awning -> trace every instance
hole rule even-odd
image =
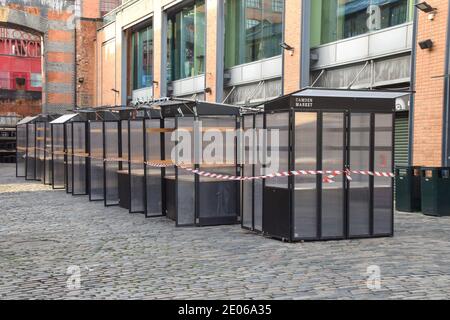
[[[67,114],[58,118],[51,122],[49,123],[54,124],[63,124],[69,121],[78,116],[80,115],[78,114]]]
[[[360,110],[365,111],[371,110],[383,112],[388,112],[395,111],[400,100],[407,101],[412,92],[406,91],[371,90],[336,89],[314,88],[306,88],[299,91],[268,102],[264,106],[266,111],[285,110],[292,108],[305,110],[309,109],[334,110],[338,111],[351,109],[354,111]]]
[[[30,123],[39,118],[39,116],[35,116],[31,117],[26,117],[17,123],[17,125],[22,125]]]
[[[335,89],[316,89],[308,88],[293,94],[293,96],[300,97],[327,97],[344,98],[367,99],[395,99],[406,96],[411,94],[411,92],[392,91],[382,90],[357,90]]]

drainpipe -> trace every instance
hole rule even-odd
[[[73,111],[77,110],[76,109],[77,103],[77,22],[75,17],[74,22],[74,92]]]
[[[410,74],[411,91],[415,92],[416,72],[416,60],[417,44],[418,22],[418,10],[414,8],[413,29],[413,37],[412,46]],[[413,161],[414,131],[414,107],[415,97],[412,93],[410,100],[409,123],[408,161],[408,165],[411,166],[413,165]]]
[[[445,64],[444,87],[444,99],[443,130],[443,151],[442,149],[443,157],[442,166],[448,167],[450,162],[450,151],[449,147],[450,134],[449,130],[450,100],[449,96],[450,84],[449,74],[450,72],[450,47],[449,49],[450,41],[450,1],[448,4],[447,28],[446,47]]]

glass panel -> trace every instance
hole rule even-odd
[[[180,79],[204,74],[205,66],[205,0],[196,0],[193,4],[184,8],[180,11],[169,16],[168,38],[169,42],[169,70],[171,74],[170,80],[174,81]]]
[[[173,166],[165,168],[164,184],[165,190],[165,199],[163,199],[164,208],[166,212],[167,217],[173,220],[176,220],[175,202],[176,202],[175,194],[176,190],[175,172],[175,168],[176,167]],[[172,132],[165,132],[164,135],[164,160],[172,160],[171,156],[175,143],[171,140]],[[175,129],[175,119],[164,119],[164,128],[169,129]]]
[[[45,122],[37,122],[36,125],[36,176],[36,180],[43,181],[44,181],[45,152]]]
[[[393,196],[393,179],[385,177],[374,177],[374,234],[379,235],[392,234]],[[389,114],[375,114],[375,144],[374,157],[375,171],[382,172],[392,172],[393,142],[393,115]]]
[[[264,114],[257,114],[255,120],[256,130],[258,130],[258,139],[257,150],[258,158],[256,162],[255,169],[255,175],[261,176],[265,174],[265,168],[263,168],[264,159],[263,152],[265,151],[266,147],[264,138],[261,135],[264,129]],[[262,222],[263,210],[263,180],[255,180],[254,183],[254,224],[255,230],[263,232]]]
[[[349,201],[349,230],[350,236],[365,236],[370,234],[370,180],[369,176],[357,174],[359,175],[352,175],[353,180],[350,182]],[[350,166],[351,170],[359,170],[366,171],[370,170],[370,114],[351,114],[350,149]]]
[[[322,219],[321,223],[322,227],[322,237],[326,238],[335,237],[344,237],[344,200],[345,196],[343,182],[344,177],[341,174],[332,179],[334,183],[322,183],[322,209],[321,213]],[[322,146],[323,150],[322,159],[322,167],[324,171],[328,171],[343,170],[345,166],[344,161],[344,153],[345,149],[344,142],[344,113],[323,113],[323,137]]]
[[[295,238],[302,239],[317,238],[317,177],[313,175],[308,175],[304,176],[295,176],[295,192],[294,196],[295,206],[295,217],[294,228]],[[317,170],[317,113],[296,112],[295,117],[295,170]]]
[[[17,176],[20,177],[25,177],[26,154],[27,140],[27,134],[26,125],[20,125],[18,126],[17,127],[17,134],[16,132],[17,140],[17,158],[16,162],[17,170]]]
[[[272,174],[287,171],[289,170],[289,115],[288,111],[283,113],[278,113],[266,115],[267,141],[267,151],[266,155],[267,173]],[[288,177],[277,177],[266,180],[266,187],[271,187],[287,189],[288,187]]]
[[[67,154],[66,161],[66,173],[67,177],[66,184],[66,189],[68,193],[72,193],[73,181],[72,177],[73,173],[73,155],[72,134],[72,123],[67,123],[66,126],[66,150]]]
[[[272,57],[281,54],[282,30],[283,8],[283,0],[225,0],[225,67],[228,68],[238,65]]]
[[[162,203],[162,177],[163,169],[148,165],[146,170],[147,174],[147,216],[160,216],[163,214]],[[161,121],[157,119],[155,120],[146,120],[146,161],[157,163],[160,162],[162,158],[161,151]]]
[[[58,189],[65,188],[66,182],[65,156],[64,133],[64,124],[54,124],[52,127],[53,134],[52,132],[53,157],[53,187]]]
[[[144,159],[143,154],[144,150],[143,141],[144,131],[143,120],[130,120],[130,168],[131,200],[130,204],[131,208],[131,212],[144,212],[145,209],[144,204],[144,192],[145,188],[144,181]]]
[[[36,179],[36,152],[35,145],[36,125],[34,124],[27,124],[27,128],[28,144],[26,161],[26,178],[30,180],[32,180]]]
[[[412,20],[412,16],[414,1],[410,0],[323,0],[319,1],[312,1],[311,22],[311,38],[313,47],[318,45],[332,42],[399,25]]]
[[[134,90],[153,86],[153,30],[152,26],[149,26],[132,34],[132,57],[133,87]]]
[[[87,194],[87,184],[86,186],[87,178],[86,155],[86,122],[73,122],[73,151],[74,155],[73,160],[73,195],[83,195]]]
[[[103,164],[104,166],[103,155],[103,122],[90,122],[89,127],[90,125],[90,154],[91,158],[90,163],[90,199],[94,201],[99,200],[104,200],[103,170],[104,172]]]
[[[177,208],[176,217],[178,225],[195,225],[195,175],[192,174],[181,169],[178,169],[176,178],[177,198]],[[194,124],[194,118],[184,117],[178,119],[178,130],[191,133],[190,137],[194,136],[192,135]],[[188,164],[189,159],[186,154],[185,156],[187,160],[183,162],[188,166],[192,166],[194,162],[193,155],[194,157],[194,142],[192,137],[191,143],[186,144],[186,148],[190,148],[190,150],[183,150],[183,152],[191,152],[191,160]],[[177,141],[181,142],[182,141],[181,137],[177,134]],[[179,163],[179,155],[176,155],[176,162]]]
[[[48,122],[46,125],[45,144],[45,184],[51,184],[52,182],[52,156],[51,152],[52,144],[51,130],[51,126]]]
[[[118,181],[119,179],[118,174],[120,167],[120,161],[109,161],[105,163],[105,184],[106,188],[105,192],[106,196],[105,203],[107,205],[115,205],[119,204],[119,185]],[[119,122],[105,122],[105,157],[110,159],[111,158],[119,158]]]
[[[204,152],[203,162],[200,166],[200,170],[216,174],[236,176],[236,171],[235,154],[236,146],[234,137],[236,130],[236,121],[235,117],[202,117],[201,122],[203,133],[203,142],[200,151]],[[207,177],[199,176],[199,216],[202,224],[219,224],[214,219],[226,218],[228,221],[222,223],[232,222],[234,217],[237,222],[238,208],[238,196],[239,182],[215,179]]]
[[[254,160],[256,153],[255,145],[255,141],[256,135],[253,129],[254,125],[254,115],[247,115],[243,117],[243,131],[244,135],[241,147],[241,152],[244,157],[243,166],[243,173],[242,173],[244,177],[250,177],[254,175],[253,169],[254,167]],[[253,181],[244,181],[242,184],[242,216],[243,218],[242,223],[244,227],[251,229],[253,228],[253,203],[254,199],[253,194]]]

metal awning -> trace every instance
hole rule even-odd
[[[223,116],[232,115],[239,116],[241,108],[236,106],[218,103],[213,103],[201,101],[197,101],[184,99],[175,99],[166,101],[159,102],[142,108],[145,109],[155,111],[155,110],[164,117],[187,116],[191,116],[195,115],[200,116],[216,116],[225,115]]]
[[[17,123],[17,125],[22,125],[30,123],[34,121],[40,117],[41,116],[33,116],[31,117],[26,117]]]
[[[411,92],[391,91],[385,90],[381,91],[377,90],[357,90],[335,89],[308,88],[307,88],[293,94],[291,96],[302,97],[327,97],[342,98],[365,99],[396,99],[411,94]]]
[[[345,110],[350,108],[354,111],[365,111],[372,109],[379,111],[395,111],[398,102],[413,93],[409,91],[368,90],[338,89],[310,88],[306,88],[297,92],[270,101],[264,105],[266,111],[285,110],[293,108],[295,109],[310,110],[316,109]]]
[[[67,114],[58,118],[51,122],[49,123],[54,124],[63,124],[69,121],[78,116],[80,115],[78,114]]]

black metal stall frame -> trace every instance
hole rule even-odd
[[[42,115],[44,114],[31,117],[27,117],[17,123],[17,148],[16,177],[24,177],[28,180],[33,180],[46,182],[46,165],[47,151],[46,136],[48,123],[58,116],[52,115]]]
[[[28,128],[28,123],[32,122],[38,118],[38,116],[33,117],[26,117],[17,123],[16,128],[17,143],[16,150],[16,177],[21,177],[26,178],[28,177],[27,172],[27,164],[28,162],[27,157],[29,153],[29,149]],[[35,143],[34,132],[32,137],[31,142]],[[31,171],[35,172],[34,169]],[[33,150],[34,152],[34,145]]]
[[[104,159],[112,159],[112,161],[104,161],[104,202],[105,206],[118,206],[120,201],[119,196],[119,179],[118,175],[120,170],[122,170],[123,165],[121,149],[121,120],[107,120],[103,122],[104,126],[103,131]]]
[[[214,138],[202,140],[202,135],[206,136],[213,131],[225,134],[228,130],[235,135],[240,125],[240,108],[229,105],[178,99],[174,99],[157,103],[148,108],[153,110],[151,118],[157,120],[148,128],[153,137],[147,137],[148,146],[144,144],[146,148],[155,150],[152,155],[147,149],[144,153],[150,162],[158,163],[157,154],[160,149],[159,162],[166,166],[172,159],[176,165],[168,166],[163,170],[151,169],[152,174],[146,174],[147,180],[146,185],[151,184],[150,190],[158,189],[160,180],[154,178],[161,176],[161,193],[162,203],[156,208],[147,211],[157,211],[162,210],[165,215],[176,222],[176,226],[207,226],[235,224],[240,222],[240,181],[228,179],[217,179],[210,176],[194,174],[184,169],[188,167],[204,172],[225,176],[240,176],[240,168],[237,162],[237,146],[235,138],[230,146],[226,146],[223,140],[219,147],[224,155],[231,150],[234,152],[234,161],[228,163],[222,159],[208,163],[201,160],[201,155]],[[173,152],[173,148],[181,142],[181,136],[183,132],[190,134],[191,139],[190,143],[191,155],[190,159],[181,159],[177,152]],[[175,153],[175,160],[170,156]],[[153,198],[152,203],[157,200]],[[160,125],[158,130],[158,120]]]
[[[72,171],[71,167],[72,157],[72,128],[68,125],[73,121],[82,121],[82,116],[77,113],[64,115],[50,122],[51,130],[51,135],[52,177],[52,185],[53,189],[64,190],[71,193],[72,181]]]
[[[50,128],[50,122],[59,117],[59,115],[41,115],[35,122],[35,131],[36,129],[35,137],[36,141],[35,142],[36,156],[35,160],[36,176],[36,181],[41,181],[45,184],[51,184],[51,176],[50,172],[51,168],[51,151],[50,153],[51,145]]]
[[[277,99],[266,104],[264,109],[264,128],[268,130],[266,139],[265,164],[265,174],[288,172],[289,176],[280,175],[263,181],[262,233],[274,238],[289,242],[302,241],[333,240],[360,238],[389,237],[393,235],[393,179],[389,177],[378,177],[375,172],[392,173],[394,164],[393,154],[394,148],[394,115],[397,98],[410,94],[409,92],[313,89],[311,88]],[[245,222],[244,227],[255,230],[254,212],[244,212]],[[244,201],[261,201],[254,193],[254,199],[248,196],[244,197]],[[334,170],[342,173],[328,176]],[[272,137],[274,130],[280,135]],[[299,171],[310,171],[307,175]],[[250,204],[244,204],[244,208],[249,208]],[[273,167],[274,162],[279,166]]]
[[[106,203],[106,183],[107,177],[104,175],[108,166],[104,160],[106,156],[105,137],[110,122],[114,122],[117,116],[114,116],[111,111],[99,108],[95,109],[79,110],[87,120],[87,128],[88,132],[87,137],[87,146],[88,150],[87,157],[87,176],[88,178],[87,191],[90,201],[102,201]]]

